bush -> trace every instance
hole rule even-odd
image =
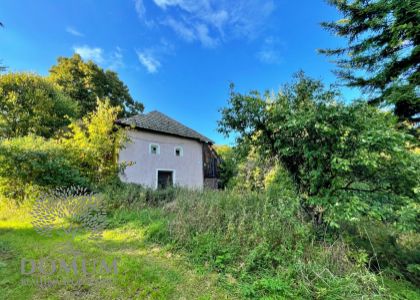
[[[146,202],[146,190],[142,186],[135,184],[127,183],[129,184],[123,183],[117,179],[111,183],[104,186],[102,190],[103,195],[109,209],[130,208],[141,208],[145,206]]]
[[[134,183],[123,183],[117,177],[114,181],[103,186],[102,191],[105,199],[110,209],[127,208],[131,208],[140,209],[146,207],[146,205],[153,206],[170,202],[174,200],[175,196],[179,189],[175,188],[160,189],[156,190],[150,188],[146,188]]]
[[[73,185],[89,187],[89,180],[82,174],[66,148],[60,143],[54,140],[47,140],[43,138],[30,135],[29,136],[12,139],[8,139],[0,141],[0,192],[3,196],[21,201],[28,197],[28,195],[41,188],[67,187]]]
[[[371,270],[376,272],[385,271],[390,274],[395,278],[405,278],[417,285],[420,285],[420,234],[415,232],[406,232],[402,233],[394,229],[379,222],[370,222],[366,221],[356,226],[348,225],[343,228],[345,236],[351,245],[357,249],[363,249],[367,254],[369,259],[366,265]]]

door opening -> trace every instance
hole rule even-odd
[[[158,189],[162,189],[173,186],[173,171],[162,171],[158,170],[157,175],[157,187]]]

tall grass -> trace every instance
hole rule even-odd
[[[380,278],[366,269],[361,258],[363,254],[352,251],[341,239],[334,242],[318,241],[311,224],[305,221],[301,213],[298,198],[293,194],[278,190],[267,192],[213,191],[192,191],[177,189],[170,192],[174,201],[156,201],[152,204],[164,213],[149,228],[148,236],[150,241],[168,245],[174,250],[184,252],[195,266],[218,272],[232,291],[244,297],[255,299],[288,299],[292,298],[311,299],[372,299],[384,297]],[[137,204],[140,209],[149,206],[147,198],[143,197]],[[135,208],[131,202],[130,210]]]

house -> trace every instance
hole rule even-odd
[[[154,188],[163,188],[169,186],[178,186],[201,190],[204,186],[217,189],[217,168],[220,160],[213,148],[213,141],[190,128],[157,111],[153,111],[146,114],[142,114],[119,120],[116,123],[127,128],[127,132],[129,140],[124,148],[119,153],[119,163],[129,163],[120,177],[121,181],[135,183]]]

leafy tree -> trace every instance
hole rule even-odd
[[[56,139],[47,139],[33,135],[0,140],[0,195],[19,200],[23,200],[32,192],[43,188],[47,188],[79,185],[92,188],[115,177],[120,168],[117,159],[118,152],[125,140],[124,132],[120,128],[116,128],[114,124],[120,108],[110,106],[109,101],[100,102],[99,100],[97,110],[87,115],[81,121],[73,122],[63,136]]]
[[[85,175],[95,184],[102,183],[116,176],[120,168],[118,161],[118,153],[126,138],[123,130],[114,124],[120,111],[120,107],[112,107],[109,100],[103,101],[98,101],[96,111],[90,113],[80,121],[72,123],[69,127],[70,131],[62,141],[73,155]]]
[[[300,73],[293,84],[284,86],[278,94],[261,96],[257,91],[246,95],[238,94],[232,89],[228,107],[222,109],[222,118],[219,122],[219,130],[224,134],[238,133],[238,143],[252,145],[265,160],[278,160],[291,175],[302,198],[302,206],[317,224],[327,223],[337,227],[343,221],[354,221],[363,216],[373,217],[391,222],[416,219],[416,213],[407,208],[418,200],[418,182],[420,182],[420,157],[408,148],[412,146],[411,136],[396,129],[396,120],[391,114],[360,102],[346,105],[338,101],[338,93],[333,89],[326,89],[320,81],[313,80]]]
[[[62,92],[59,88],[42,77],[34,74],[26,73],[11,73],[0,75],[0,137],[14,137],[23,136],[31,133],[45,137],[50,137],[60,128],[69,124],[71,118],[77,116],[77,104]]]
[[[420,103],[418,86],[420,82],[420,2],[415,0],[327,0],[333,5],[344,15],[344,19],[334,22],[323,22],[322,26],[339,36],[347,38],[348,46],[344,48],[320,50],[323,54],[341,57],[337,62],[339,69],[337,73],[349,86],[362,88],[373,93],[373,98],[368,101],[374,104],[389,104],[394,105],[394,113],[402,120],[408,120],[415,123],[420,121]]]
[[[221,188],[225,188],[229,186],[231,181],[237,172],[237,162],[238,158],[234,149],[227,145],[217,145],[213,147],[220,156],[222,160],[219,167],[220,169],[219,173],[220,173],[219,177],[220,183],[219,183]]]
[[[49,78],[58,85],[73,99],[78,103],[81,109],[81,117],[90,112],[94,111],[96,107],[97,99],[108,98],[112,106],[121,106],[120,116],[127,116],[137,114],[143,111],[144,107],[141,103],[134,101],[129,92],[128,88],[119,78],[115,72],[108,70],[105,71],[92,61],[84,62],[78,53],[69,58],[63,57],[58,58],[58,64],[51,67]]]

